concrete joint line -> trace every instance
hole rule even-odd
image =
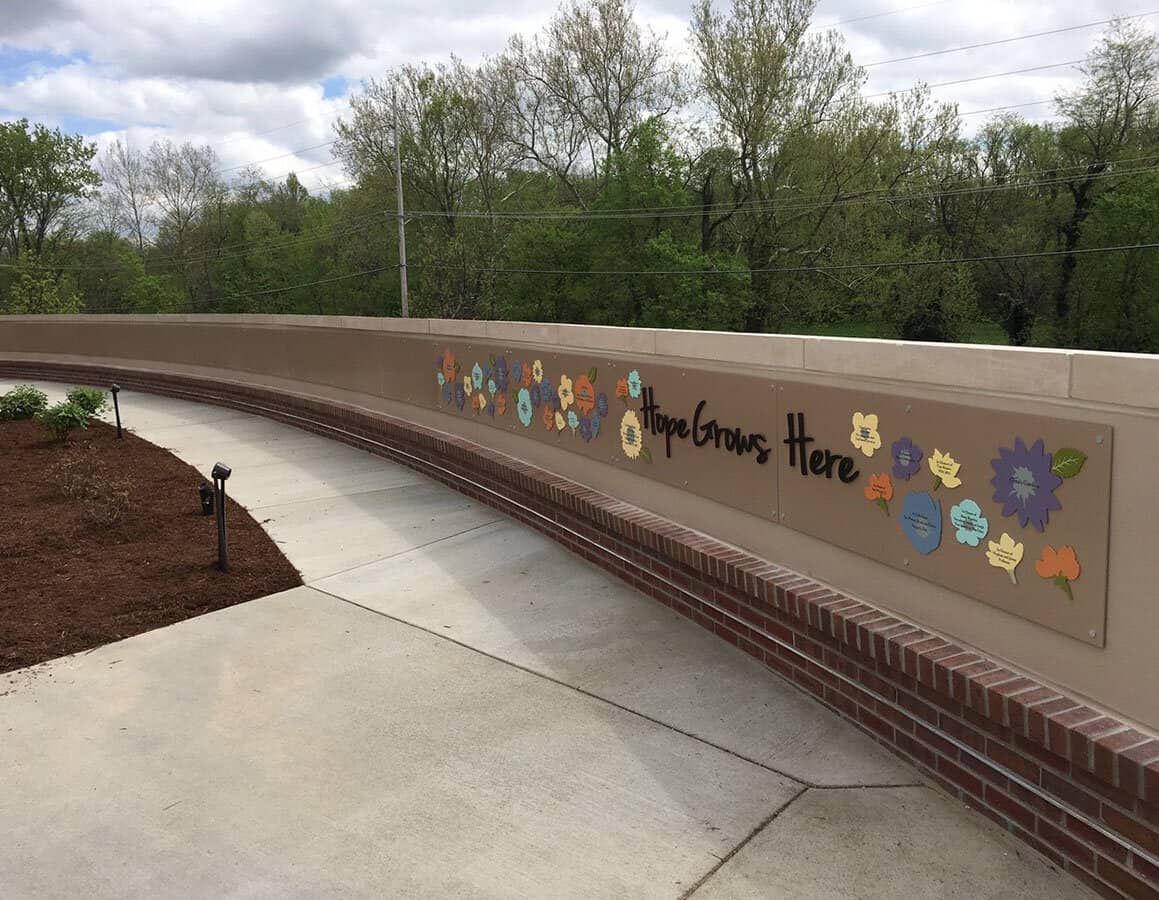
[[[679,896],[679,900],[686,900],[691,897],[713,877],[717,872],[794,803],[808,792],[809,787],[805,787],[775,810],[763,820],[746,836],[737,844],[692,886]]]
[[[256,404],[225,399],[227,403],[239,403],[263,413],[274,413],[280,417],[297,420],[381,449],[387,454],[413,461],[419,469],[432,469],[442,472],[455,481],[475,488],[531,515],[587,544],[680,593],[719,612],[730,620],[751,629],[795,656],[820,668],[844,683],[858,688],[914,723],[921,721],[916,715],[883,696],[725,609],[640,566],[633,561],[503,494],[454,471],[384,443],[349,432],[333,425]],[[949,733],[939,731],[939,736],[993,771],[1004,776],[1054,807],[1079,820],[1114,843],[1154,866],[1159,866],[1159,857],[1115,832],[1077,808],[1051,795],[1017,773],[994,761]],[[783,772],[639,713],[552,678],[490,655],[449,638],[445,638],[466,648],[569,688],[709,745],[807,787],[815,786]],[[408,625],[412,624],[365,607],[360,607]],[[344,602],[350,602],[327,592],[321,591]]]
[[[495,519],[477,525],[452,534],[448,535],[381,557],[318,577],[315,582],[302,582],[307,586],[338,599],[347,600],[338,595],[317,586],[318,582],[353,572],[365,567],[373,565],[449,540],[495,524],[503,520]]]

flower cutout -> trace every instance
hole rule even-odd
[[[452,402],[453,398],[451,387],[448,383],[442,386],[442,397],[444,403],[449,404]]]
[[[853,430],[850,437],[852,445],[868,457],[872,457],[875,451],[883,445],[878,430],[878,416],[874,414],[864,415],[860,412],[855,412],[852,417]]]
[[[448,349],[444,351],[441,364],[441,371],[445,382],[453,382],[456,380],[459,367],[451,351]]]
[[[554,428],[554,412],[549,405],[544,405],[542,416],[542,421],[546,429],[550,431]]]
[[[561,432],[567,425],[567,421],[562,412],[556,411],[554,414],[554,424],[557,431]]]
[[[527,391],[527,395],[533,409],[539,409],[539,404],[543,403],[543,397],[540,396],[539,392],[539,388],[535,387],[523,388],[523,390]]]
[[[501,416],[506,414],[507,408],[507,395],[504,393],[498,393],[494,399],[494,406],[496,414]]]
[[[481,391],[475,395],[473,402],[478,413],[482,413],[488,406],[487,395]]]
[[[514,360],[511,364],[510,377],[515,387],[522,386],[524,366],[522,362],[518,360]]]
[[[901,520],[902,529],[917,551],[924,555],[930,554],[940,546],[942,531],[941,509],[940,502],[936,500],[927,492],[912,492],[907,495],[904,502]]]
[[[565,375],[561,375],[558,391],[558,395],[560,402],[560,409],[565,410],[569,408],[574,401],[574,396],[572,379]]]
[[[532,366],[532,377],[536,384],[542,383],[544,375],[542,363],[540,360],[535,360]]]
[[[920,470],[924,453],[921,447],[917,445],[908,437],[903,437],[891,444],[891,454],[894,461],[892,472],[893,477],[902,480],[908,480]]]
[[[626,378],[621,378],[616,382],[615,394],[616,398],[623,399],[626,403],[629,396],[629,386]]]
[[[475,390],[481,389],[484,379],[483,369],[478,362],[473,367],[471,373],[471,379]]]
[[[928,461],[929,468],[936,478],[934,487],[935,491],[944,486],[951,489],[959,487],[962,483],[957,474],[962,466],[948,453],[943,454],[936,447],[932,456]]]
[[[889,516],[889,501],[893,499],[894,487],[888,472],[881,474],[870,474],[870,484],[863,490],[867,499],[875,503]]]
[[[436,379],[439,386],[442,387],[446,384],[446,379],[443,372],[439,371]]]
[[[1024,556],[1024,545],[1020,542],[1016,542],[1012,536],[1004,532],[998,542],[988,541],[987,557],[990,565],[1007,571],[1012,583],[1017,585],[1018,583],[1015,571]]]
[[[518,392],[517,399],[516,410],[519,421],[525,427],[529,427],[533,416],[533,409],[531,395],[527,388],[521,388]]]
[[[629,409],[625,412],[620,424],[620,437],[623,451],[628,458],[634,460],[640,457],[643,451],[642,432],[639,419],[634,411]]]
[[[596,405],[596,396],[593,384],[587,375],[581,375],[575,381],[573,393],[576,407],[585,415],[589,415],[594,409]]]
[[[454,401],[459,410],[462,411],[466,404],[467,393],[464,389],[463,385],[456,383],[454,393]]]
[[[499,389],[496,381],[493,378],[488,380],[487,385],[488,392],[493,395],[497,393]]]
[[[544,381],[539,384],[539,390],[543,404],[550,406],[555,398],[555,393],[549,381]]]
[[[633,369],[627,377],[627,384],[629,396],[634,399],[639,398],[642,390],[642,381],[638,370]]]
[[[609,404],[607,394],[604,392],[599,392],[596,397],[595,409],[600,417],[607,417],[609,410]]]
[[[463,377],[463,388],[468,394],[473,393],[474,387],[471,374],[465,374]]]
[[[496,359],[492,376],[494,381],[497,386],[498,391],[506,392],[508,387],[509,377],[508,363],[504,357],[501,356]]]
[[[591,438],[594,439],[598,438],[602,423],[603,417],[598,414],[596,414],[591,417],[590,423],[591,433]]]
[[[994,488],[993,501],[1002,504],[1002,516],[1017,515],[1021,526],[1031,525],[1040,532],[1044,531],[1051,510],[1061,510],[1061,504],[1053,493],[1062,483],[1062,478],[1052,470],[1052,455],[1045,452],[1043,440],[1039,439],[1028,449],[1021,438],[1016,437],[1014,449],[999,448],[999,458],[990,461],[996,475],[990,481]]]
[[[973,547],[978,547],[981,541],[988,533],[989,524],[975,500],[967,499],[951,507],[950,520],[956,531],[955,537],[958,542]]]
[[[574,433],[579,426],[579,418],[574,410],[569,410],[566,417],[568,426]]]
[[[1051,579],[1060,589],[1064,590],[1070,600],[1074,600],[1071,582],[1079,578],[1081,574],[1081,569],[1074,548],[1068,545],[1063,545],[1057,551],[1048,543],[1042,551],[1042,557],[1034,563],[1035,570],[1039,576],[1045,579]]]
[[[585,442],[590,442],[592,438],[592,430],[591,421],[586,418],[579,420],[579,437]]]

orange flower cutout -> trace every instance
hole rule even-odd
[[[504,415],[507,410],[507,396],[504,394],[497,394],[494,399],[494,401],[497,415]]]
[[[524,365],[521,380],[522,387],[530,387],[533,379],[533,371],[531,365]]]
[[[595,407],[596,399],[594,387],[587,375],[581,375],[575,380],[573,392],[575,406],[585,415],[589,415]]]
[[[626,378],[622,378],[617,381],[615,391],[615,396],[626,401],[629,396],[629,390],[628,383]]]
[[[893,499],[894,489],[891,477],[888,473],[870,474],[870,483],[864,490],[865,497],[869,500],[874,502],[883,509],[888,517],[889,513],[889,501]]]
[[[1074,548],[1068,545],[1062,545],[1057,551],[1048,543],[1043,549],[1041,558],[1034,563],[1035,570],[1040,577],[1052,580],[1058,587],[1066,592],[1069,599],[1074,600],[1071,582],[1079,578],[1081,574],[1081,568]]]
[[[555,425],[554,412],[552,408],[549,404],[545,404],[542,419],[544,425],[547,430],[553,430]]]
[[[447,383],[452,384],[456,381],[456,362],[454,357],[448,347],[445,351],[443,358],[442,372]]]

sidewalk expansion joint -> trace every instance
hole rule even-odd
[[[714,865],[694,884],[680,895],[679,900],[686,900],[691,897],[702,887],[729,861],[795,802],[807,793],[810,787],[805,786],[771,813]]]
[[[458,646],[499,663],[552,683],[627,713],[638,718],[685,737],[776,775],[804,788],[818,787],[815,784],[739,752],[588,690],[569,683],[553,676],[503,658],[441,633],[355,601],[346,598],[313,584],[307,584],[310,588],[338,600],[399,624],[409,627]]]

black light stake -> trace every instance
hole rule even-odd
[[[121,420],[119,410],[118,394],[120,390],[119,386],[113,383],[110,388],[113,398],[115,412],[117,437],[119,439],[123,438]]]
[[[225,483],[231,474],[231,468],[223,463],[219,462],[212,468],[217,507],[216,515],[218,538],[218,567],[223,572],[230,572],[227,548],[225,514]]]

